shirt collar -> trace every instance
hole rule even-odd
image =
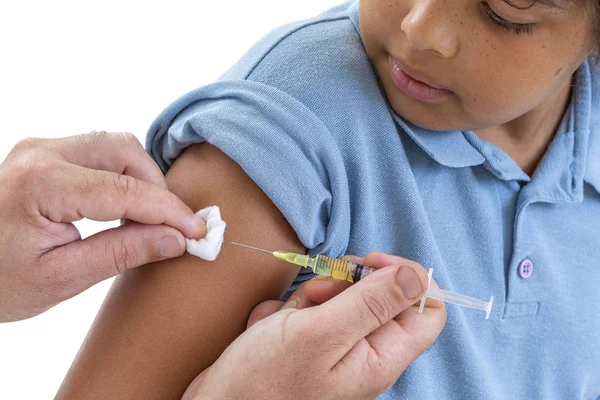
[[[587,156],[582,168],[585,171],[583,179],[591,185],[600,193],[600,70],[595,59],[589,59],[585,65],[586,73],[585,78],[588,83],[587,88],[588,106],[584,108],[586,112],[585,118],[588,120],[587,125],[581,128],[588,128],[589,131],[588,136]]]
[[[468,167],[482,164],[485,162],[485,158],[467,139],[462,131],[446,131],[442,132],[429,130],[418,127],[400,117],[391,110],[393,117],[402,130],[408,134],[417,144],[426,153],[437,162],[448,167]]]
[[[576,201],[584,198],[584,183],[587,183],[600,194],[600,116],[598,112],[600,108],[600,70],[593,55],[585,61],[576,72],[574,76],[574,85],[571,102],[555,138],[548,150],[545,158],[561,146],[566,147],[568,151],[561,158],[557,157],[553,159],[549,157],[552,162],[541,163],[540,167],[545,167],[548,171],[553,164],[568,165],[568,173],[557,174],[558,168],[554,168],[554,185],[560,187]],[[566,190],[567,184],[570,190]]]
[[[600,139],[596,130],[593,135],[590,136],[590,144],[588,158],[589,158],[585,175],[584,180],[594,187],[597,192],[600,193]]]

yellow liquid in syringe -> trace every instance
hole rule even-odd
[[[268,253],[283,261],[300,266],[311,268],[317,275],[329,276],[337,280],[343,280],[355,283],[367,276],[376,270],[366,266],[348,261],[328,257],[323,255],[312,256],[282,251],[275,251],[273,252],[245,245],[238,243],[232,242],[233,244],[251,249]]]

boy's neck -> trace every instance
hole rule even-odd
[[[571,81],[567,81],[557,94],[536,108],[516,119],[504,124],[493,127],[474,131],[479,138],[495,145],[507,153],[527,175],[531,176],[544,155],[560,124],[571,97]]]

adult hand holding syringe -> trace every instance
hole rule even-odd
[[[312,269],[315,274],[331,277],[337,280],[341,280],[356,283],[376,270],[377,269],[349,260],[332,258],[322,255],[312,256],[281,251],[270,251],[234,242],[233,244],[254,250],[271,254],[277,258],[289,263]],[[427,298],[432,298],[455,304],[464,307],[484,310],[488,320],[491,310],[494,297],[491,296],[490,301],[486,302],[464,295],[437,288],[437,286],[431,285],[433,269],[430,267],[428,278],[428,285],[426,291],[421,300],[421,305],[419,311],[422,314]]]
[[[312,398],[327,399],[350,398],[373,398],[387,390],[413,361],[435,342],[445,324],[446,316],[444,304],[436,300],[428,300],[423,314],[418,313],[418,303],[427,286],[427,274],[420,264],[402,258],[379,253],[370,253],[363,259],[351,258],[352,261],[378,268],[391,265],[373,273],[354,285],[340,280],[314,280],[302,286],[282,308],[282,303],[272,302],[263,303],[253,312],[249,321],[250,328],[230,345],[217,361],[193,382],[183,399],[246,398]]]

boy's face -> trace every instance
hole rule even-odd
[[[382,82],[388,101],[397,113],[418,126],[436,130],[476,130],[504,124],[530,112],[551,107],[560,94],[568,91],[573,73],[594,48],[594,37],[591,31],[591,18],[581,0],[572,3],[558,0],[564,8],[542,5],[540,0],[528,10],[519,10],[500,0],[477,1],[473,0],[360,0],[360,24],[366,50]],[[528,6],[532,0],[512,0],[518,6]]]

